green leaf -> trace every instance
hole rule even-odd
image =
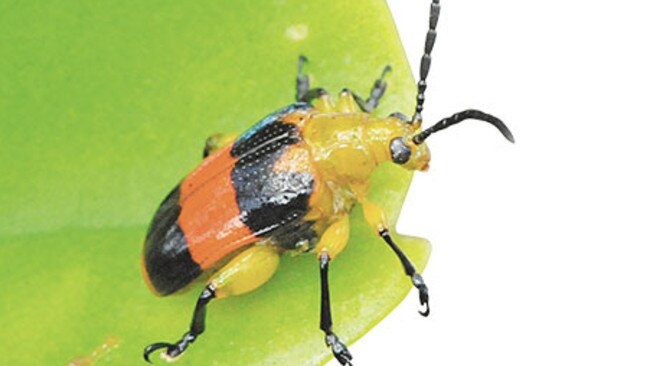
[[[271,111],[293,102],[297,56],[302,53],[311,59],[307,67],[313,83],[336,93],[345,86],[365,95],[386,63],[394,66],[378,116],[397,110],[412,112],[415,87],[387,6],[378,0],[304,2],[298,0],[163,2],[146,1],[74,2],[72,1],[0,3],[0,156],[3,168],[0,177],[0,336],[3,365],[63,365],[117,339],[118,345],[100,352],[96,364],[134,365],[141,361],[143,347],[154,341],[175,341],[186,331],[200,286],[176,296],[157,298],[150,293],[141,278],[139,265],[142,242],[147,225],[163,196],[199,162],[204,139],[213,132],[241,132]],[[331,357],[319,328],[318,264],[312,255],[282,258],[280,269],[267,285],[247,295],[211,303],[208,310],[207,331],[179,361],[179,365],[321,364]],[[411,287],[396,257],[366,226],[357,207],[353,212],[351,239],[347,250],[330,266],[335,331],[349,345],[366,332],[400,302]],[[375,174],[370,198],[384,207],[394,225],[412,175],[394,166],[382,166]],[[398,242],[421,270],[431,250],[424,240],[399,236]]]

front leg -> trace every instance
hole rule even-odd
[[[414,266],[408,258],[391,238],[387,229],[380,232],[381,237],[388,243],[391,248],[399,258],[404,268],[406,275],[410,277],[414,287],[418,288],[420,303],[425,307],[425,311],[418,311],[422,316],[427,317],[430,313],[428,289],[421,275],[416,270]]]
[[[353,93],[354,98],[356,102],[359,106],[364,112],[369,113],[373,112],[378,106],[380,101],[386,90],[387,84],[385,80],[386,75],[393,69],[389,66],[391,65],[386,65],[382,72],[381,76],[375,81],[371,90],[368,98],[364,100],[363,98],[358,95]]]
[[[429,303],[428,289],[422,277],[417,271],[412,263],[390,236],[388,227],[383,210],[373,203],[364,199],[360,201],[363,206],[364,216],[367,222],[384,241],[388,244],[398,257],[405,271],[406,275],[410,277],[414,287],[418,289],[420,302],[426,309],[418,312],[423,316],[428,316],[430,312]]]
[[[344,249],[349,238],[349,220],[348,216],[344,216],[329,227],[324,233],[316,249],[320,265],[321,295],[320,329],[325,333],[325,342],[341,365],[351,365],[352,356],[345,345],[332,330],[332,319],[330,303],[330,299],[328,275],[329,262]]]

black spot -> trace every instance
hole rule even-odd
[[[180,190],[177,185],[162,202],[150,226],[145,240],[144,259],[145,267],[151,283],[156,290],[162,295],[168,295],[186,286],[201,274],[200,266],[193,261],[189,252],[185,236],[177,221],[181,209],[178,203]]]
[[[313,108],[312,104],[299,102],[301,103],[295,103],[268,115],[245,132],[235,141],[232,152],[233,156],[238,156],[249,151],[251,147],[255,147],[256,144],[263,142],[256,139],[257,138],[266,136],[268,132],[262,132],[268,125],[277,123],[281,118],[296,111],[303,110],[307,110]]]
[[[272,237],[282,246],[290,249],[301,240],[311,240],[315,235],[311,228],[314,223],[302,221],[308,210],[308,201],[313,191],[314,179],[311,174],[300,172],[273,172],[273,166],[290,146],[301,141],[299,130],[295,125],[279,122],[280,117],[296,110],[296,104],[273,114],[274,120],[266,118],[246,133],[235,142],[231,154],[238,159],[232,172],[231,178],[234,186],[241,219],[258,237]]]

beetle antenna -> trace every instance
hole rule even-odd
[[[449,117],[443,119],[434,125],[421,132],[412,139],[415,144],[421,144],[432,134],[439,131],[468,119],[474,119],[483,121],[489,123],[497,128],[505,138],[514,144],[514,137],[508,128],[501,120],[494,116],[477,110],[470,109],[455,114]]]
[[[427,87],[426,80],[429,72],[431,61],[431,52],[436,40],[437,33],[436,28],[440,12],[439,0],[432,0],[430,8],[429,27],[426,37],[424,51],[423,55],[420,62],[420,79],[417,84],[418,92],[416,99],[416,105],[414,114],[410,122],[413,123],[418,123],[422,121],[422,115],[421,115],[425,98],[424,94]]]

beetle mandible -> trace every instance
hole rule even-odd
[[[251,291],[267,282],[277,268],[280,254],[289,251],[315,254],[320,268],[321,286],[320,329],[325,333],[325,342],[341,365],[350,365],[351,354],[334,332],[329,302],[328,265],[346,247],[349,235],[349,213],[353,206],[361,204],[365,219],[378,236],[394,251],[418,292],[423,316],[429,315],[428,290],[420,274],[392,238],[382,210],[366,198],[371,173],[380,163],[391,162],[409,170],[427,170],[431,153],[424,142],[431,134],[468,119],[482,120],[493,125],[510,141],[514,142],[512,134],[500,119],[477,110],[466,110],[443,119],[431,127],[422,130],[422,114],[432,51],[436,38],[436,27],[440,11],[439,0],[433,0],[430,7],[429,26],[420,65],[415,110],[411,118],[396,112],[385,118],[371,116],[388,87],[385,78],[391,67],[386,66],[366,99],[344,88],[335,101],[323,88],[311,88],[309,78],[302,72],[307,57],[299,56],[296,86],[296,102],[269,115],[239,136],[213,136],[207,140],[203,153],[204,159],[163,201],[152,220],[145,239],[142,261],[143,275],[151,290],[158,295],[169,295],[188,286],[205,271],[212,273],[196,304],[189,329],[176,343],[153,343],[144,349],[144,358],[148,361],[152,352],[162,348],[166,357],[172,359],[183,353],[205,330],[206,306],[210,301]]]

